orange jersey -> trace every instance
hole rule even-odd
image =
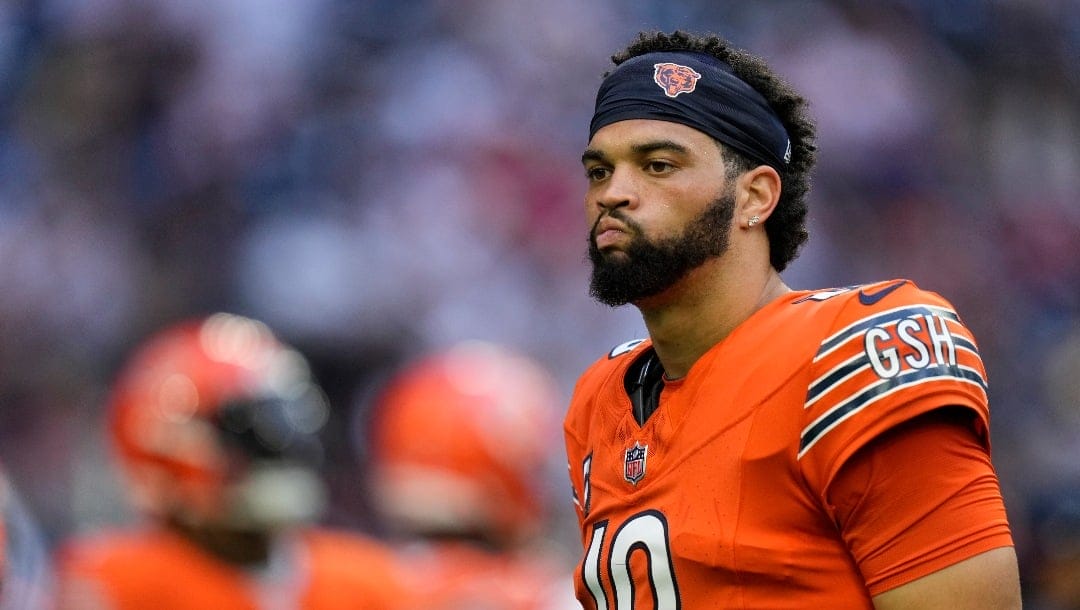
[[[390,610],[401,597],[389,552],[376,543],[342,532],[309,531],[288,539],[267,567],[252,572],[219,561],[174,533],[158,530],[97,536],[67,544],[58,555],[58,610],[199,610],[214,609],[249,610]]]
[[[642,426],[634,419],[624,379],[632,363],[652,346],[647,341],[624,344],[589,368],[579,380],[565,422],[567,453],[585,555],[575,574],[576,594],[586,609],[689,610],[720,608],[872,608],[871,596],[991,548],[1012,545],[990,460],[981,462],[990,479],[989,500],[968,511],[949,534],[917,528],[900,532],[911,543],[889,546],[896,531],[866,527],[872,506],[839,515],[828,494],[839,472],[858,450],[902,423],[947,405],[969,410],[975,453],[989,454],[986,376],[974,339],[947,301],[904,280],[864,286],[787,294],[758,311],[699,359],[683,379],[665,382],[658,408]],[[926,514],[917,494],[897,495],[886,510]],[[887,489],[875,489],[874,497],[890,497]],[[844,523],[851,514],[864,522]]]
[[[535,550],[518,553],[489,551],[466,543],[435,542],[409,545],[402,548],[399,558],[410,577],[410,610],[567,610],[579,608],[573,597],[573,585],[569,571],[564,572],[556,561],[544,552]]]

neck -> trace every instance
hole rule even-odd
[[[635,303],[641,312],[654,347],[669,379],[678,379],[686,375],[695,362],[707,351],[723,340],[740,324],[764,306],[790,290],[771,266],[752,272],[741,271],[742,275],[725,274],[722,270],[732,268],[730,261],[723,261],[721,257],[697,268],[677,284],[660,295]]]

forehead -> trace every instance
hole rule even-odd
[[[634,154],[655,143],[668,142],[685,149],[687,155],[710,158],[720,159],[720,149],[712,137],[691,127],[678,123],[653,119],[630,119],[612,123],[598,130],[590,140],[587,150],[601,153],[605,156],[616,156]]]

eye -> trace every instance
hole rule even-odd
[[[610,175],[610,169],[603,166],[594,166],[586,168],[585,174],[588,180],[594,182],[602,180]]]
[[[668,173],[676,167],[667,161],[659,160],[650,160],[645,164],[645,168],[649,173],[658,174]]]

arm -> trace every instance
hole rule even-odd
[[[937,409],[893,428],[866,445],[843,466],[826,495],[834,517],[860,569],[878,610],[915,610],[946,607],[951,610],[1020,608],[1018,568],[998,483],[986,448],[971,427],[971,413],[962,409]]]
[[[1021,608],[1021,597],[1016,556],[1013,547],[1001,547],[980,554],[896,588],[875,596],[873,602],[876,610],[915,610],[941,608],[953,610],[1008,610]]]

